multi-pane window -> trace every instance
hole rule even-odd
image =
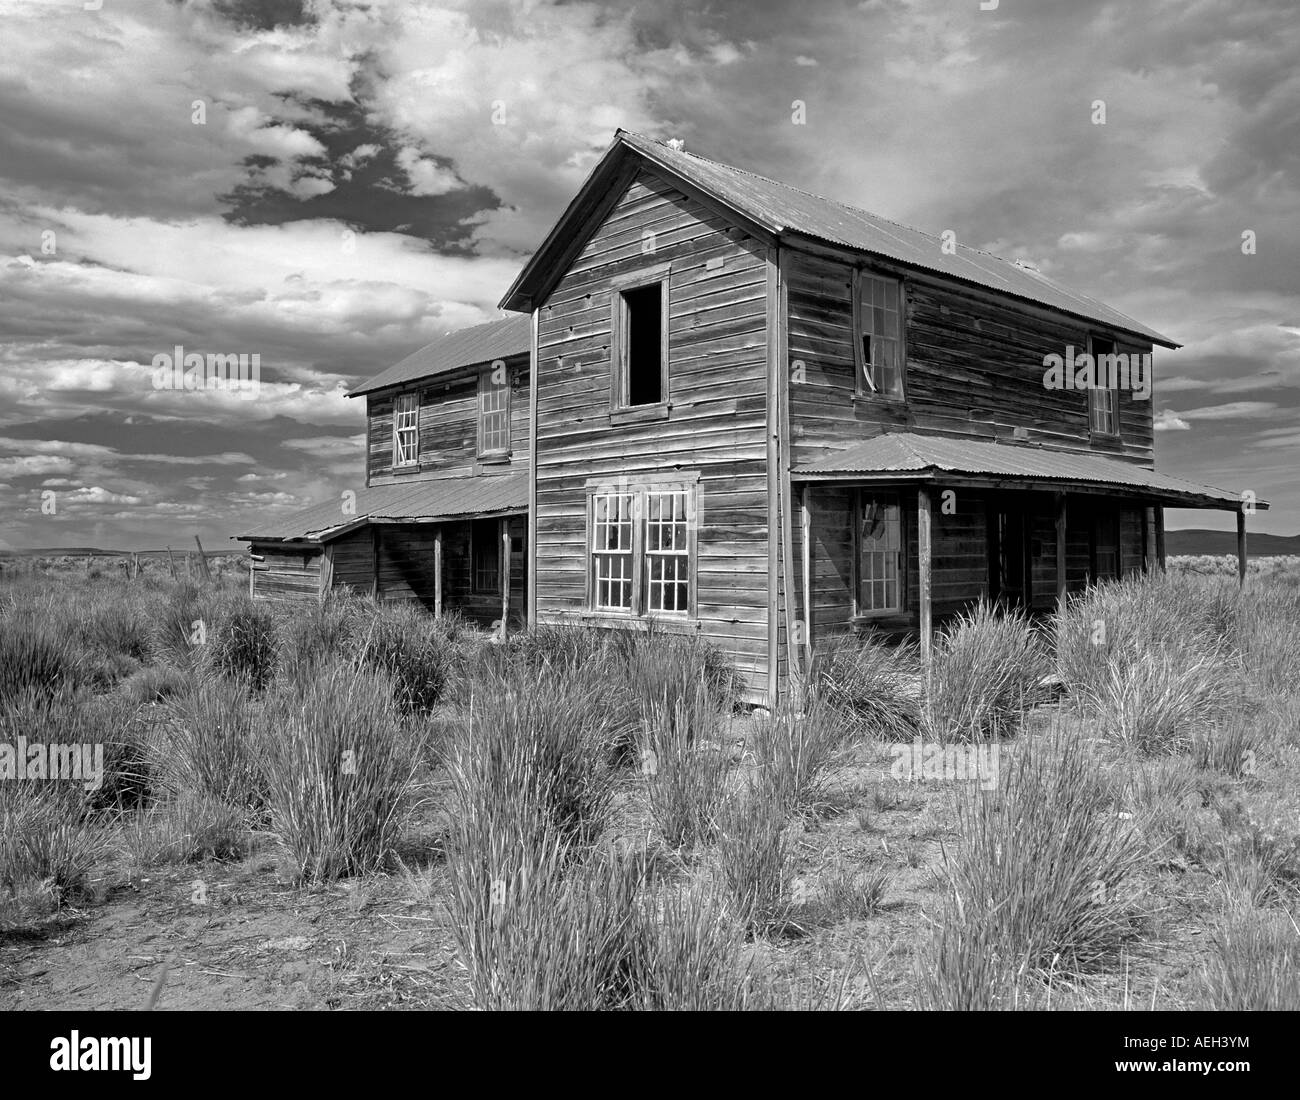
[[[1113,360],[1115,345],[1111,340],[1094,337],[1089,340],[1089,352],[1093,359],[1094,387],[1088,390],[1090,426],[1092,433],[1106,435],[1119,435],[1119,379],[1113,376]]]
[[[593,518],[592,562],[594,589],[594,606],[600,610],[631,610],[633,605],[633,573],[634,559],[633,534],[635,495],[627,492],[596,493],[592,498]]]
[[[508,373],[503,366],[498,366],[480,375],[479,392],[479,455],[500,455],[508,453],[510,448],[510,385]]]
[[[500,591],[502,542],[499,521],[494,519],[474,520],[471,527],[471,562],[473,591],[480,593],[496,593]]]
[[[393,465],[398,467],[418,464],[418,439],[419,397],[418,393],[399,394],[395,399],[393,418]]]
[[[630,486],[620,484],[617,488],[593,487],[590,498],[591,605],[594,610],[657,615],[688,615],[692,607],[693,534],[696,514],[695,488],[679,483]]]
[[[859,584],[858,613],[863,614],[901,611],[902,585],[901,581],[902,549],[903,544],[901,507],[895,497],[865,496],[860,501],[859,550]]]
[[[860,271],[857,279],[858,377],[858,391],[899,398],[904,397],[903,333],[901,284],[896,280]]]
[[[687,512],[687,492],[683,490],[647,491],[646,540],[646,556],[648,571],[648,607],[650,611],[683,612],[688,611],[689,559]]]

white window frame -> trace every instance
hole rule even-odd
[[[589,512],[589,525],[591,532],[589,569],[591,594],[590,605],[593,610],[633,613],[636,599],[636,536],[638,525],[637,492],[615,487],[591,493]]]
[[[478,395],[478,454],[480,458],[507,457],[511,452],[511,378],[509,368],[505,368],[505,380],[499,383],[493,381],[494,370],[490,368],[479,374]],[[489,428],[489,421],[491,417],[499,418],[499,427]]]
[[[901,615],[904,611],[906,599],[906,517],[898,493],[863,491],[855,493],[853,555],[854,570],[853,600],[855,617],[877,617]],[[865,528],[873,505],[885,510],[883,539],[869,540]],[[875,599],[877,592],[881,596],[878,604]],[[868,541],[877,543],[868,549]]]
[[[1114,385],[1103,388],[1095,384],[1088,390],[1088,405],[1089,429],[1092,436],[1111,439],[1120,437],[1120,410],[1118,378]],[[1105,354],[1116,354],[1118,350],[1117,342],[1109,337],[1088,335],[1088,352],[1093,364],[1094,384],[1101,380],[1096,343],[1099,340],[1109,344],[1110,350]]]
[[[682,620],[695,617],[697,584],[699,507],[698,475],[670,479],[641,481],[590,479],[587,484],[587,544],[588,610],[594,613],[633,617],[651,617]],[[617,536],[611,540],[610,504],[618,501]],[[662,509],[665,502],[671,502],[672,516],[665,522]],[[616,600],[611,585],[618,585]],[[678,594],[685,584],[684,598]]]
[[[393,403],[393,431],[392,464],[395,469],[419,465],[419,428],[420,396],[418,391],[395,395]]]
[[[852,287],[855,373],[855,392],[861,396],[875,396],[886,400],[905,401],[907,396],[906,379],[906,311],[905,284],[901,278],[880,272],[855,269]],[[891,348],[895,357],[897,386],[888,392],[883,389],[882,366],[885,351]],[[894,316],[895,332],[876,331],[877,309],[881,313],[887,331],[889,316]],[[867,290],[872,291],[873,304],[869,310],[862,300]],[[868,338],[873,350],[870,364],[863,344]],[[891,289],[897,309],[889,311],[887,303]],[[874,303],[877,289],[884,300],[878,308]]]

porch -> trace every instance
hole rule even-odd
[[[1121,459],[1023,446],[896,433],[876,438],[792,471],[794,538],[802,587],[787,603],[787,635],[797,643],[789,657],[807,673],[819,641],[836,632],[874,630],[896,637],[916,637],[928,661],[934,628],[984,596],[1044,617],[1061,607],[1069,594],[1101,580],[1164,567],[1163,509],[1167,506],[1229,510],[1237,514],[1239,576],[1245,584],[1247,508],[1238,494],[1169,477]]]
[[[437,479],[343,493],[340,504],[318,506],[239,537],[251,543],[250,595],[264,599],[323,599],[329,592],[346,590],[384,600],[415,600],[437,617],[454,611],[484,626],[521,626],[526,615],[527,474],[516,474]]]

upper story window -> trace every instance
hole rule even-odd
[[[666,406],[669,398],[668,320],[669,316],[669,265],[659,265],[615,281],[612,288],[612,408],[617,410]]]
[[[689,614],[691,608],[697,488],[693,483],[650,483],[642,485],[589,486],[590,578],[590,604],[593,610],[672,616]]]
[[[902,512],[897,496],[888,495],[863,495],[858,502],[859,521],[857,525],[858,596],[856,614],[865,615],[902,611],[903,586],[902,582],[903,544]]]
[[[1089,419],[1091,432],[1095,435],[1116,436],[1120,435],[1119,414],[1119,380],[1114,365],[1115,344],[1113,340],[1097,337],[1089,337],[1089,353],[1092,357],[1094,386],[1088,390]]]
[[[393,467],[418,465],[419,438],[419,394],[415,393],[399,394],[394,400],[393,423]]]
[[[903,297],[900,280],[860,271],[856,275],[855,306],[857,392],[901,399],[905,396],[904,381]]]
[[[491,369],[479,375],[479,453],[480,457],[508,455],[510,449],[510,400],[511,392],[509,371],[503,363],[497,362]]]

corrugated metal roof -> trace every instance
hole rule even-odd
[[[350,392],[347,396],[357,396],[400,384],[446,373],[459,368],[477,365],[528,353],[531,346],[531,321],[528,315],[515,315],[506,318],[447,333],[376,375]]]
[[[897,473],[901,475],[930,475],[942,473],[1045,481],[1045,483],[1106,486],[1141,491],[1146,497],[1202,507],[1240,506],[1241,494],[1198,484],[1115,459],[1089,454],[1026,446],[904,433],[889,433],[864,441],[837,453],[792,470],[792,477],[801,481],[836,480],[857,475]],[[1268,508],[1265,502],[1255,502],[1258,508]]]
[[[501,475],[476,475],[371,487],[358,491],[353,514],[344,514],[341,497],[265,523],[236,538],[243,540],[304,540],[324,543],[364,521],[433,522],[528,511],[528,473],[522,471]]]
[[[776,235],[796,234],[964,280],[1131,333],[1138,334],[1164,346],[1177,347],[1175,342],[1108,305],[1060,285],[1038,272],[992,254],[957,243],[953,254],[943,252],[940,238],[843,203],[805,192],[790,185],[680,150],[630,131],[618,130],[609,151],[583,187],[601,186],[609,164],[629,149],[695,187]],[[524,290],[535,278],[546,279],[539,267],[551,262],[544,255],[561,244],[561,235],[553,231],[502,300],[502,308],[521,308],[531,293]],[[560,222],[577,217],[585,207],[575,199]]]

